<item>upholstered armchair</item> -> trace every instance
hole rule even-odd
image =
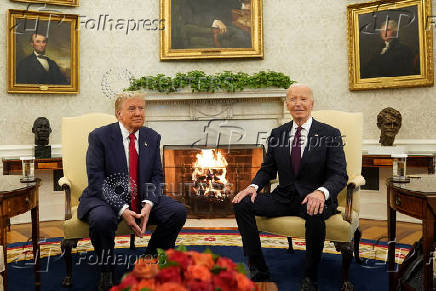
[[[65,207],[64,238],[61,245],[66,265],[66,275],[62,283],[63,287],[68,287],[72,286],[72,248],[77,247],[77,243],[80,239],[89,237],[89,226],[86,222],[82,221],[77,218],[77,207],[79,198],[88,183],[86,168],[86,154],[88,146],[88,136],[91,131],[96,128],[116,121],[115,116],[102,113],[93,113],[75,117],[67,117],[62,119],[62,156],[64,176],[57,181],[64,191],[66,196]],[[134,242],[135,236],[123,219],[119,224],[116,235],[130,235],[130,248],[135,249]]]
[[[353,256],[353,249],[356,261],[360,262],[359,255],[359,242],[361,234],[359,230],[359,187],[365,184],[365,180],[361,175],[362,160],[361,153],[363,126],[363,118],[361,113],[352,113],[330,110],[312,111],[312,116],[317,120],[321,122],[327,123],[339,129],[343,137],[345,154],[347,163],[347,172],[349,179],[346,187],[338,194],[338,201],[339,205],[338,209],[341,213],[331,216],[326,222],[326,241],[333,241],[337,251],[342,253],[343,259],[342,265],[343,283],[342,290],[353,290],[353,286],[349,280],[349,270]],[[305,220],[299,217],[293,216],[270,218],[257,216],[256,219],[258,230],[288,237],[289,247],[289,252],[293,254],[292,237],[305,238]]]

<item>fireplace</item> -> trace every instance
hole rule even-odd
[[[182,202],[187,206],[189,218],[220,218],[233,217],[233,210],[231,201],[238,192],[248,186],[260,167],[264,156],[264,145],[235,145],[218,147],[170,145],[164,145],[163,150],[163,165],[165,176],[165,194]]]

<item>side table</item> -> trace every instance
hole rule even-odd
[[[387,205],[388,227],[388,239],[389,239],[387,264],[389,275],[389,290],[396,290],[396,286],[398,282],[398,277],[396,272],[394,272],[395,262],[396,220],[396,211],[413,217],[422,220],[423,246],[423,262],[432,262],[432,254],[435,248],[434,241],[434,228],[436,209],[436,175],[423,175],[418,178],[411,178],[410,183],[394,183],[391,178],[387,180]],[[433,290],[433,263],[425,263],[423,266],[424,290]]]
[[[7,224],[7,220],[14,216],[25,213],[30,210],[31,212],[32,224],[32,240],[34,260],[35,264],[34,268],[35,276],[35,290],[40,291],[40,255],[39,240],[40,236],[39,231],[39,206],[38,202],[40,179],[36,178],[35,182],[27,183],[20,183],[20,176],[0,176],[0,245],[4,245],[3,250],[5,269],[2,273],[4,290],[7,291]]]

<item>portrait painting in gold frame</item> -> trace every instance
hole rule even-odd
[[[67,6],[79,6],[79,0],[13,0],[11,1],[17,2],[32,3],[45,4],[49,4]]]
[[[400,0],[398,1],[378,1],[348,5],[347,10],[348,42],[349,76],[349,90],[357,90],[428,86],[433,86],[433,31],[431,19],[431,0]]]
[[[7,87],[8,93],[48,93],[71,94],[79,93],[79,42],[78,15],[10,9],[7,14]]]
[[[263,35],[262,12],[262,0],[160,0],[160,15],[163,26],[160,32],[160,60],[191,59],[232,58],[263,58]]]

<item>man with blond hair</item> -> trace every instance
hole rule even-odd
[[[109,290],[112,286],[113,257],[115,231],[120,220],[123,219],[137,236],[142,237],[145,232],[147,224],[158,225],[151,237],[146,250],[146,255],[156,255],[158,248],[166,249],[174,248],[176,239],[186,220],[186,209],[184,205],[167,196],[162,195],[163,173],[160,152],[160,142],[161,136],[153,129],[143,126],[145,118],[145,101],[142,95],[124,95],[119,96],[115,103],[115,113],[119,121],[93,130],[89,135],[89,144],[86,160],[88,180],[88,187],[83,191],[78,208],[78,218],[87,221],[90,226],[90,238],[100,262],[103,262],[98,290]],[[109,181],[112,181],[113,190]]]
[[[271,281],[270,275],[261,248],[261,244],[255,219],[255,215],[268,217],[291,216],[298,216],[306,220],[306,259],[304,277],[301,286],[301,290],[306,291],[318,290],[317,274],[325,239],[325,220],[337,212],[337,195],[345,186],[347,181],[346,164],[341,135],[339,130],[312,118],[311,113],[314,103],[311,89],[304,85],[296,84],[289,87],[286,102],[292,121],[272,130],[271,134],[268,140],[268,150],[261,167],[249,186],[237,194],[233,199],[235,215],[242,238],[244,252],[248,257],[248,263],[252,280],[257,281]],[[258,195],[259,191],[278,175],[279,184],[270,195]]]

